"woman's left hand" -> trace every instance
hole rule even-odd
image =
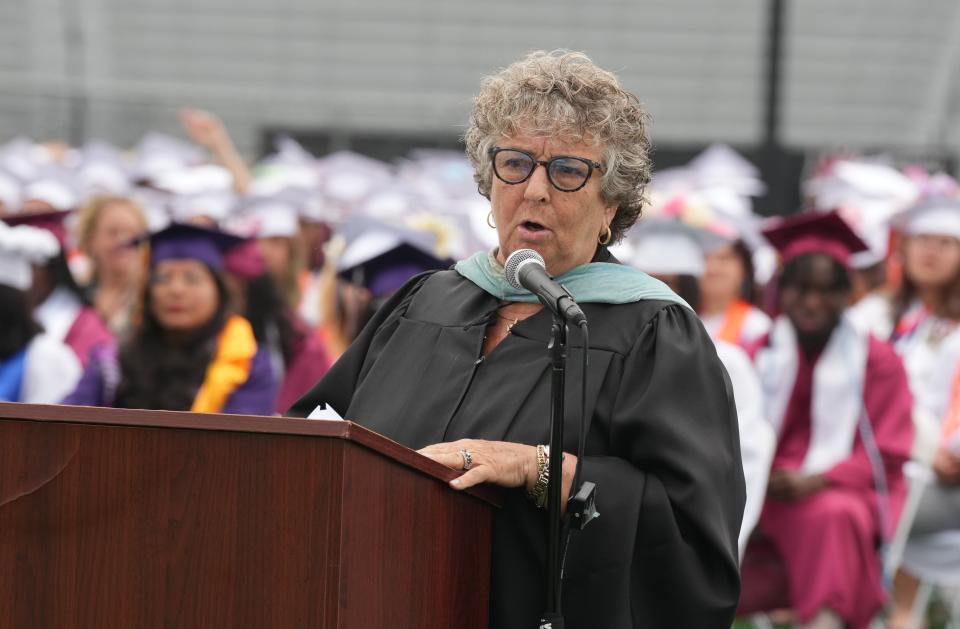
[[[808,475],[793,470],[779,469],[772,472],[769,479],[767,492],[769,496],[775,499],[788,502],[798,500],[814,494],[827,487],[827,482],[825,476],[818,474]]]
[[[469,452],[472,465],[462,475],[449,482],[454,489],[462,490],[483,483],[490,483],[511,488],[522,487],[529,491],[536,483],[538,476],[536,446],[507,442],[464,439],[453,442],[433,444],[422,449],[418,452],[454,470],[463,470],[465,462],[462,450]],[[565,452],[563,465],[562,508],[566,503],[573,480],[577,457]]]

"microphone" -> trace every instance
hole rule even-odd
[[[526,289],[538,297],[540,301],[559,317],[578,326],[586,323],[586,317],[569,292],[561,285],[552,279],[546,270],[544,261],[541,255],[532,249],[519,249],[510,254],[505,263],[505,278],[510,285],[517,289]]]

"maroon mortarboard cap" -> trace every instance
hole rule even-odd
[[[233,275],[246,279],[252,279],[264,275],[268,270],[256,240],[249,239],[241,242],[227,251],[224,256],[224,270]]]
[[[852,254],[866,251],[868,247],[836,212],[827,213],[817,212],[808,212],[772,221],[762,232],[766,238],[780,253],[783,265],[801,255],[815,253],[827,255],[849,268],[849,261]]]
[[[136,238],[130,244],[139,244],[146,241],[150,242],[150,261],[152,266],[164,260],[181,260],[188,259],[201,261],[217,271],[224,268],[224,253],[241,243],[243,239],[219,230],[209,229],[190,224],[172,223],[163,230]]]
[[[2,220],[10,226],[26,225],[47,230],[55,236],[63,249],[67,249],[67,231],[64,221],[73,212],[71,211],[50,210],[52,211],[18,213],[3,215]]]

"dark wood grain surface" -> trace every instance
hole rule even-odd
[[[69,407],[0,404],[0,627],[19,629],[323,628],[426,627],[486,627],[491,505],[476,496],[453,492],[441,482],[451,475],[401,446],[347,422],[126,411]]]
[[[438,480],[448,482],[460,474],[354,422],[337,420],[312,420],[297,418],[143,410],[133,411],[126,409],[57,405],[27,404],[0,402],[0,418],[90,424],[152,427],[313,436],[348,439],[380,453],[402,464]],[[480,486],[465,491],[498,507],[503,503],[500,492],[494,488]]]

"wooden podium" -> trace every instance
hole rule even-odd
[[[491,514],[498,498],[492,491],[454,492],[445,483],[458,474],[383,437],[350,422],[0,403],[0,627],[7,629],[262,629],[487,628]]]

